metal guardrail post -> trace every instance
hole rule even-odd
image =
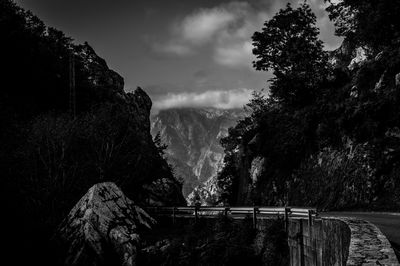
[[[256,228],[257,224],[257,214],[258,208],[254,207],[253,210],[253,227]]]
[[[176,211],[176,207],[173,207],[173,211],[172,209],[173,215],[173,225],[175,225]]]
[[[309,227],[311,228],[313,221],[312,222],[312,217],[313,211],[312,210],[308,210],[308,219]]]
[[[224,215],[227,216],[228,215],[229,207],[226,207],[224,211]]]
[[[196,206],[195,207],[195,223],[199,222],[198,221],[198,208],[200,207]]]
[[[285,213],[284,217],[285,229],[286,233],[288,233],[289,220],[289,216],[290,208],[286,207],[285,208]]]

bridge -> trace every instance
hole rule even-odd
[[[252,217],[253,223],[253,227],[257,228],[257,221],[260,219],[269,219],[272,217],[282,217],[285,221],[286,227],[290,218],[307,218],[310,224],[318,215],[316,208],[285,207],[224,207],[202,206],[189,206],[187,207],[149,207],[143,208],[149,213],[158,216],[168,216],[172,218],[173,224],[177,218],[192,218],[196,221],[200,218],[215,218],[219,215],[228,215],[234,219],[243,219],[247,217]]]
[[[230,216],[234,219],[243,219],[251,216],[253,223],[253,227],[259,230],[263,230],[263,224],[259,221],[280,217],[284,219],[290,253],[290,260],[291,266],[348,265],[377,265],[400,266],[395,254],[389,242],[379,229],[372,223],[353,217],[342,217],[338,216],[332,217],[322,217],[315,208],[289,207],[220,207],[198,206],[191,206],[187,207],[149,207],[143,208],[154,217],[170,217],[173,224],[178,219],[190,219],[196,222],[199,219],[212,219],[222,215]]]

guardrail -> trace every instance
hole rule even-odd
[[[283,216],[285,221],[285,227],[287,228],[289,219],[297,217],[307,217],[311,226],[314,219],[318,214],[316,208],[286,207],[225,207],[203,206],[190,206],[186,207],[143,207],[150,214],[161,216],[171,216],[174,224],[175,223],[175,219],[179,217],[189,218],[193,217],[197,221],[201,217],[205,217],[210,218],[215,217],[221,214],[229,215],[235,219],[240,219],[250,215],[253,219],[253,226],[256,227],[257,223],[257,219],[265,217],[278,216]]]

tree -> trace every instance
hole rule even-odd
[[[244,107],[246,111],[250,113],[250,123],[255,126],[258,123],[262,116],[264,114],[268,107],[268,100],[263,93],[263,91],[259,92],[254,91],[250,100],[249,103],[247,103],[245,107]]]
[[[344,0],[337,3],[333,3],[326,9],[330,14],[330,19],[334,22],[336,30],[336,35],[348,38],[352,41],[361,46],[367,45],[371,48],[378,49],[391,44],[400,37],[400,21],[398,17],[400,13],[400,0],[373,0]]]
[[[153,140],[153,141],[157,149],[160,156],[163,157],[164,157],[166,149],[168,148],[168,145],[162,142],[161,133],[159,132],[158,131],[156,135]]]
[[[327,59],[327,53],[323,51],[323,44],[318,38],[319,31],[315,25],[316,21],[316,17],[309,6],[304,3],[294,10],[289,3],[286,8],[281,10],[270,20],[265,22],[261,32],[255,32],[252,38],[254,47],[253,52],[258,59],[252,63],[256,70],[263,71],[273,70],[274,77],[270,80],[271,81],[270,91],[271,99],[288,106],[299,107],[312,103],[316,96],[318,85],[323,81],[326,76],[328,68]]]

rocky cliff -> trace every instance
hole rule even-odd
[[[110,176],[111,180],[116,182],[121,185],[128,195],[138,200],[143,204],[164,205],[181,205],[185,203],[181,193],[181,185],[172,174],[171,169],[158,152],[150,133],[150,112],[152,105],[150,97],[139,87],[130,92],[124,92],[124,79],[117,73],[109,68],[105,60],[96,54],[95,50],[87,43],[75,46],[74,56],[76,63],[76,71],[82,77],[77,79],[77,98],[85,96],[79,94],[80,89],[84,93],[85,89],[81,86],[87,86],[91,88],[90,93],[92,97],[91,101],[95,101],[96,105],[104,104],[112,106],[110,111],[116,113],[109,119],[124,121],[125,118],[128,127],[127,132],[119,132],[125,134],[126,142],[119,143],[119,145],[126,145],[126,153],[122,154],[121,161],[114,164],[119,165],[125,161],[129,165],[128,169],[129,173],[120,173],[126,177],[113,177],[120,169],[111,170]],[[110,140],[105,144],[114,145],[116,140]],[[108,152],[117,152],[116,147],[111,147]],[[113,164],[112,159],[109,164]]]
[[[228,128],[234,125],[243,115],[243,110],[222,110],[211,108],[202,108],[197,109],[191,108],[185,108],[181,109],[175,109],[163,110],[152,118],[151,130],[153,137],[160,131],[162,142],[168,145],[167,152],[167,159],[174,167],[175,173],[184,180],[183,193],[186,197],[198,186],[207,183],[211,179],[216,176],[217,172],[221,165],[224,154],[223,150],[219,142],[221,138],[227,135]]]
[[[8,249],[4,252],[14,265],[56,265],[51,238],[57,226],[90,187],[97,183],[114,182],[135,204],[182,205],[186,202],[181,191],[181,185],[174,177],[168,164],[162,157],[151,136],[149,115],[152,103],[148,95],[140,88],[130,92],[124,91],[124,80],[119,74],[109,68],[105,60],[99,56],[89,44],[78,45],[57,29],[46,27],[40,19],[19,7],[11,0],[0,1],[0,24],[2,39],[8,40],[0,43],[2,86],[0,93],[0,123],[2,127],[0,135],[0,172],[3,178],[0,195],[8,202],[5,210],[9,216],[4,237]],[[71,89],[74,83],[75,90]]]

